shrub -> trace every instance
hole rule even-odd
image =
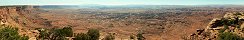
[[[235,21],[234,20],[230,20],[226,23],[229,25],[235,24]]]
[[[37,28],[39,29],[35,29],[37,30],[41,33],[38,34],[40,34],[38,38],[43,39],[51,39],[49,37],[51,33],[46,29],[42,28]]]
[[[224,29],[229,29],[228,25],[224,25]]]
[[[41,28],[35,29],[38,30],[40,33],[39,32],[40,36],[38,38],[42,39],[41,40],[45,39],[50,40],[68,40],[64,37],[73,37],[73,32],[71,26],[67,27],[65,27],[61,29],[53,29],[49,30]],[[81,33],[74,36],[75,37],[74,40],[98,40],[100,35],[98,30],[96,29],[89,29],[87,33],[88,34]]]
[[[244,40],[244,39],[240,37],[235,34],[228,32],[223,32],[225,33],[220,33],[219,36],[219,38],[217,39],[222,40]]]
[[[140,31],[137,35],[137,39],[140,40],[144,40],[146,38],[144,38],[142,33]]]
[[[0,40],[28,40],[30,38],[26,36],[23,36],[23,37],[19,35],[17,31],[19,30],[16,28],[6,27],[4,27],[0,29]]]
[[[217,32],[222,33],[227,29],[221,29]]]
[[[19,40],[28,40],[30,38],[27,36],[23,36],[22,38],[21,36]]]
[[[224,25],[224,28],[219,30],[219,31],[217,32],[222,33],[227,29],[229,29],[228,25]]]
[[[229,25],[238,24],[238,20],[236,18],[235,20],[233,19],[234,20],[222,19],[224,20],[220,20],[219,23],[218,21],[216,25],[219,26],[225,25]]]
[[[77,34],[74,39],[75,40],[90,40],[91,39],[89,35],[82,33],[78,34]]]
[[[76,35],[74,39],[75,40],[99,40],[99,35],[100,37],[99,30],[95,29],[89,29],[87,33],[88,34],[81,33]]]
[[[73,33],[73,32],[71,27],[65,27],[61,30],[59,31],[64,34],[61,34],[67,37],[72,37]]]
[[[65,40],[65,37],[71,37],[73,34],[72,28],[70,27],[65,27],[61,29],[56,29],[52,30],[52,33],[51,37],[52,35],[51,39],[54,40]]]
[[[100,35],[99,32],[99,30],[95,29],[89,29],[87,33],[92,39],[90,40],[98,40]]]
[[[220,22],[217,22],[218,26],[225,25],[227,25],[228,20],[226,19],[222,19],[224,20],[220,20]]]

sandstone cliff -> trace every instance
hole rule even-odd
[[[18,28],[19,30],[18,29],[19,35],[31,37],[29,38],[32,39],[36,37],[36,35],[37,37],[39,32],[35,30],[27,29],[26,26],[30,26],[27,24],[32,24],[32,22],[27,21],[30,20],[24,17],[26,16],[23,16],[23,13],[26,13],[27,11],[27,13],[31,11],[28,7],[28,10],[26,9],[22,6],[7,6],[9,7],[6,6],[4,7],[0,7],[0,18],[1,24],[0,25],[3,26],[9,26]]]

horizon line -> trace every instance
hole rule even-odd
[[[1,6],[14,6],[18,5],[16,6],[20,5],[18,6],[25,5],[30,5],[37,6],[50,5],[101,5],[110,6],[114,6],[127,5],[180,5],[184,6],[182,5],[188,6],[201,5],[244,5],[244,4],[188,4],[190,5],[186,4],[121,4],[117,5],[105,4],[10,4],[8,5],[0,5]]]

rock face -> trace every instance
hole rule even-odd
[[[243,31],[244,33],[243,29],[244,31],[244,13],[242,12],[230,12],[232,13],[227,13],[223,16],[225,17],[219,18],[214,18],[205,29],[199,30],[198,28],[197,32],[192,34],[185,39],[190,40],[216,40],[220,39],[220,34],[227,32],[229,33],[236,34],[238,37],[243,38],[244,36]]]
[[[26,10],[28,9],[25,10],[24,8],[26,7],[19,6],[15,6],[3,7],[1,5],[0,10],[0,25],[8,25],[9,26],[18,28],[19,30],[18,29],[19,35],[26,36],[30,37],[30,38],[34,38],[38,36],[39,34],[40,33],[36,30],[32,30],[25,28],[23,23],[25,22],[20,20],[27,20],[25,17],[21,16],[21,12],[24,11],[30,11],[30,9]],[[33,39],[29,39],[31,40]]]
[[[1,20],[1,25],[10,25],[14,27],[18,26],[20,25],[15,25],[16,22],[13,22],[13,19],[11,19],[13,15],[13,14],[17,14],[16,7],[1,7],[0,10],[0,17],[1,15],[0,19],[1,18],[0,22]]]

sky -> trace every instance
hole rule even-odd
[[[229,4],[234,5],[244,5],[244,0],[0,0],[0,5],[79,5],[88,4],[92,4],[107,5],[227,5],[225,4],[231,5]]]

